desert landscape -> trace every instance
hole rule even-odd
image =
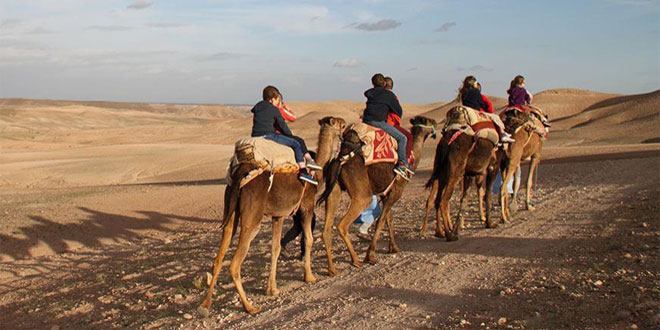
[[[553,126],[544,147],[534,196],[538,210],[514,212],[512,222],[495,229],[484,229],[478,218],[473,191],[461,240],[452,243],[419,233],[436,140],[427,141],[418,172],[393,210],[395,231],[403,253],[386,254],[387,239],[380,239],[379,264],[351,267],[344,243],[335,235],[334,250],[339,276],[329,277],[319,227],[314,233],[313,270],[320,281],[305,285],[296,241],[280,259],[278,280],[281,293],[277,298],[264,295],[270,259],[271,222],[265,219],[243,267],[243,279],[250,298],[263,309],[255,317],[244,313],[225,267],[222,271],[209,318],[195,312],[206,290],[206,278],[219,244],[226,168],[236,139],[250,135],[251,121],[250,106],[152,104],[0,98],[0,323],[5,329],[172,328],[277,328],[298,329],[321,328],[511,328],[658,328],[660,322],[660,90],[641,95],[619,95],[572,89],[553,89],[535,94],[534,104],[548,112]],[[365,106],[362,102],[328,101],[324,102],[287,102],[300,118],[290,128],[316,147],[319,118],[330,115],[355,123]],[[452,101],[422,105],[404,104],[404,121],[419,114],[442,122]],[[368,244],[352,236],[361,259]],[[491,97],[497,109],[507,100]],[[494,216],[499,219],[499,207],[493,198]],[[316,213],[322,223],[324,214],[319,207]]]

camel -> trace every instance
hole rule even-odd
[[[349,209],[341,219],[337,227],[340,235],[346,244],[350,254],[353,265],[357,267],[362,266],[348,236],[348,229],[353,220],[371,203],[372,195],[379,194],[386,192],[382,198],[383,204],[382,211],[365,258],[365,262],[376,263],[375,250],[379,235],[385,222],[387,222],[390,236],[389,251],[393,253],[401,251],[394,239],[394,232],[391,215],[391,208],[399,200],[408,181],[393,173],[394,163],[378,163],[366,166],[363,158],[357,151],[361,149],[362,143],[354,130],[347,130],[343,135],[343,140],[339,155],[326,166],[326,188],[318,203],[326,202],[326,212],[323,239],[328,261],[328,270],[331,276],[337,275],[337,271],[334,265],[332,253],[332,228],[335,216],[341,197],[341,190],[346,190],[351,198]],[[415,169],[420,162],[422,157],[423,144],[428,137],[435,134],[436,121],[422,116],[417,116],[411,119],[413,140],[413,151],[416,158],[414,163]],[[338,181],[341,189],[333,189]]]
[[[206,295],[198,310],[204,316],[208,315],[213,293],[224,257],[231,243],[233,235],[239,224],[241,228],[237,248],[229,266],[229,270],[244,308],[250,315],[260,311],[248,301],[241,280],[241,266],[247,254],[251,242],[259,231],[263,215],[271,216],[273,230],[270,274],[266,293],[270,296],[277,296],[279,292],[276,281],[277,262],[280,252],[280,243],[282,228],[282,221],[298,208],[303,224],[306,249],[304,264],[304,281],[311,284],[317,280],[311,270],[311,248],[312,244],[311,223],[317,189],[315,185],[301,183],[296,173],[274,173],[271,186],[269,170],[259,174],[252,180],[241,188],[240,181],[246,174],[258,167],[254,164],[244,161],[232,175],[232,184],[226,188],[224,200],[223,229],[222,241],[213,265],[213,274],[210,286]],[[330,159],[334,142],[339,137],[345,126],[345,122],[342,118],[326,117],[319,120],[320,130],[316,163],[322,166]]]
[[[433,204],[436,209],[436,225],[435,236],[440,237],[445,237],[448,242],[458,240],[463,221],[462,212],[463,200],[470,185],[468,181],[470,177],[481,177],[485,182],[486,188],[480,200],[480,208],[483,215],[482,219],[486,224],[486,228],[494,228],[498,225],[491,220],[490,213],[490,192],[498,169],[496,151],[498,146],[490,140],[464,134],[455,129],[448,129],[444,134],[442,140],[437,144],[432,175],[426,186],[431,189],[427,204],[426,212],[422,228],[422,235],[426,232],[428,214]],[[450,224],[450,216],[449,203],[456,185],[461,178],[464,178],[464,187],[458,214],[455,225]],[[440,218],[444,224],[444,229],[440,225]],[[458,107],[454,107],[450,112],[456,111]]]
[[[532,211],[536,208],[531,201],[533,178],[537,167],[541,159],[541,153],[544,139],[543,136],[546,132],[541,121],[537,116],[544,116],[547,121],[547,117],[538,109],[532,114],[527,114],[520,111],[506,111],[504,121],[507,131],[512,134],[515,141],[509,148],[504,164],[502,177],[504,183],[508,182],[512,177],[522,160],[530,159],[526,188],[525,209]],[[510,220],[508,195],[506,191],[506,184],[503,183],[500,194],[500,201],[502,206],[501,219],[504,224]],[[513,202],[516,202],[515,193]]]

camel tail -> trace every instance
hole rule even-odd
[[[426,189],[430,189],[432,187],[435,180],[439,179],[443,169],[447,164],[449,152],[449,147],[447,143],[446,144],[446,139],[442,139],[439,143],[434,161],[433,170],[431,176],[427,182],[425,186]]]
[[[225,195],[223,219],[222,226],[221,228],[225,228],[232,218],[233,217],[239,218],[237,212],[238,214],[238,205],[240,194],[240,180],[249,172],[255,167],[248,164],[242,164],[234,172],[231,179],[232,185],[228,186]],[[234,226],[237,226],[237,221],[234,221]]]
[[[334,187],[338,182],[341,171],[342,165],[339,159],[335,158],[326,166],[324,170],[325,184],[325,189],[324,191],[317,201],[317,205],[320,205],[327,200]]]

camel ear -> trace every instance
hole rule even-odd
[[[318,123],[321,127],[323,124],[323,119],[319,119],[318,122]]]

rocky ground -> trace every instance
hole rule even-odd
[[[355,268],[349,265],[344,243],[335,236],[334,249],[339,275],[329,278],[319,231],[316,235],[313,268],[319,279],[315,285],[302,283],[302,264],[294,258],[280,258],[278,282],[281,293],[278,298],[264,295],[270,259],[270,224],[265,220],[243,267],[243,277],[248,296],[263,311],[252,317],[243,311],[225,267],[221,275],[210,317],[204,319],[195,312],[205,290],[205,279],[220,240],[219,223],[222,181],[191,182],[174,185],[136,185],[59,189],[21,194],[2,193],[6,217],[21,212],[31,215],[33,223],[21,229],[31,235],[19,241],[3,236],[1,251],[16,260],[0,262],[0,323],[6,329],[169,328],[275,328],[298,329],[335,327],[349,329],[380,328],[557,328],[590,329],[660,328],[660,196],[660,154],[653,150],[631,159],[603,159],[558,161],[542,164],[535,197],[538,210],[517,212],[513,221],[496,229],[486,229],[477,221],[475,200],[471,200],[462,239],[451,243],[432,237],[432,231],[420,238],[419,229],[427,192],[422,187],[430,172],[422,170],[411,183],[403,199],[394,207],[396,238],[403,252],[396,254],[386,254],[387,234],[381,240],[378,264]],[[38,242],[46,242],[53,253],[36,257],[29,254]],[[362,258],[366,243],[353,236]],[[290,244],[287,253],[295,257],[297,246]],[[80,205],[75,212],[62,210],[71,205]],[[70,222],[53,221],[69,216]]]

